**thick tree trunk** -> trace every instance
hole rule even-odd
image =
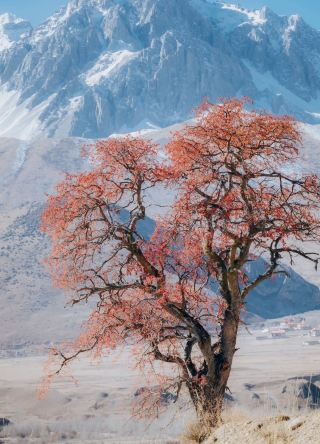
[[[224,398],[231,369],[233,359],[236,348],[236,344],[240,315],[240,305],[238,297],[229,307],[225,312],[224,322],[221,328],[220,341],[220,349],[214,354],[214,358],[211,360],[212,364],[208,369],[208,374],[198,379],[193,378],[189,385],[189,392],[200,422],[206,427],[215,428],[222,422],[222,413]]]
[[[199,422],[203,425],[204,429],[213,428],[217,427],[222,421],[221,417],[223,405],[225,389],[224,387],[219,387],[209,383],[204,384],[193,382],[189,388],[190,395],[195,408]]]

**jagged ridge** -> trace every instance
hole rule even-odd
[[[73,0],[42,25],[22,37],[0,53],[0,82],[1,86],[0,115],[0,135],[13,136],[28,139],[39,133],[52,137],[69,135],[95,138],[148,126],[165,126],[189,117],[197,104],[206,96],[214,100],[221,96],[248,95],[255,99],[256,105],[268,108],[277,113],[293,113],[303,120],[313,121],[318,117],[312,113],[320,110],[317,99],[320,86],[320,33],[309,26],[298,16],[280,17],[267,8],[256,11],[250,11],[231,5],[210,0],[92,0]]]

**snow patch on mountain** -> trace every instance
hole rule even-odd
[[[25,140],[31,140],[40,134],[43,130],[42,125],[40,120],[40,116],[43,111],[49,104],[53,97],[53,96],[33,107],[31,106],[32,98],[23,102],[21,100],[21,93],[15,90],[9,90],[6,85],[0,86],[0,137],[13,137]]]
[[[16,152],[16,156],[15,160],[13,164],[13,169],[12,174],[15,175],[20,171],[23,166],[27,156],[28,150],[29,150],[31,146],[31,142],[22,140],[19,145]]]
[[[76,114],[80,111],[83,106],[83,96],[79,95],[69,99],[69,101],[65,107],[61,111],[61,118],[59,119],[61,123],[60,124],[55,131],[55,137],[60,138],[58,137],[63,137],[67,134],[70,134],[72,131],[72,127]],[[39,135],[42,134],[40,130]],[[63,119],[62,117],[63,114]]]
[[[31,33],[32,27],[30,23],[22,19],[17,17],[13,14],[10,13],[0,14],[0,51],[6,50],[12,47],[14,43],[20,40],[24,37],[27,37]]]
[[[288,25],[284,32],[283,36],[284,46],[287,54],[288,54],[290,49],[292,38],[292,34],[296,32],[297,28],[298,21],[300,20],[300,16],[298,15],[293,15],[289,17],[288,18]]]
[[[251,11],[234,4],[224,3],[221,2],[222,9],[233,11],[243,16],[246,16],[249,22],[254,25],[257,26],[265,24],[267,20],[266,17],[266,11],[267,11],[266,7],[263,7],[260,11],[259,9]]]
[[[100,84],[102,79],[104,79],[117,70],[118,70],[130,60],[134,59],[138,56],[139,52],[134,52],[126,50],[121,51],[117,51],[113,53],[107,53],[102,55],[91,69],[86,73],[85,80],[88,86],[92,86]]]
[[[223,28],[227,32],[231,31],[237,27],[247,23],[255,27],[263,25],[267,22],[267,18],[268,8],[264,7],[256,10],[250,10],[235,4],[212,0],[191,0],[191,2],[197,11],[219,23]]]
[[[274,105],[278,110],[279,113],[294,113],[296,109],[301,109],[312,115],[316,115],[320,108],[320,96],[310,101],[306,101],[296,95],[284,86],[276,79],[272,75],[271,71],[261,72],[251,63],[245,60],[243,62],[247,67],[250,72],[252,77],[260,92],[268,97],[272,94],[274,95]],[[264,106],[268,108],[268,100],[265,100]],[[261,103],[263,106],[263,101]]]

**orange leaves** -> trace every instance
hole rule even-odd
[[[308,233],[315,233],[317,221],[316,211],[319,205],[319,179],[313,175],[297,179],[283,172],[289,161],[295,161],[300,140],[294,121],[288,117],[278,117],[268,114],[245,110],[248,98],[225,100],[215,105],[205,101],[197,111],[195,124],[189,124],[174,135],[166,147],[168,160],[161,164],[158,160],[158,147],[150,141],[131,137],[111,138],[86,147],[83,152],[91,159],[92,171],[75,175],[68,175],[57,188],[57,195],[48,197],[48,205],[43,215],[42,229],[51,236],[53,243],[52,255],[48,260],[58,286],[77,291],[81,300],[93,295],[105,298],[110,289],[106,283],[117,281],[116,288],[140,283],[148,291],[156,287],[162,293],[166,273],[171,273],[176,280],[195,281],[198,286],[204,282],[209,272],[214,277],[219,275],[217,264],[210,259],[210,251],[220,255],[223,261],[229,262],[230,249],[236,243],[241,250],[249,242],[252,247],[260,247],[280,237],[283,244],[286,237],[294,235],[298,240]],[[170,212],[158,225],[151,239],[147,242],[138,231],[138,223],[147,216],[147,190],[155,186],[160,182],[175,186],[177,197]]]
[[[76,289],[81,282],[91,285],[93,279],[99,288],[104,286],[104,278],[120,261],[127,260],[123,270],[127,268],[134,272],[134,267],[130,266],[130,259],[128,254],[121,258],[129,231],[135,232],[138,220],[143,219],[145,211],[144,202],[146,190],[154,185],[157,180],[155,176],[155,167],[157,162],[155,145],[148,141],[126,137],[122,139],[111,139],[97,142],[95,147],[87,147],[86,152],[92,162],[93,170],[89,172],[66,176],[65,180],[58,185],[56,195],[49,197],[47,207],[42,216],[42,230],[51,236],[53,243],[52,254],[48,261],[53,272],[56,284],[64,288]],[[98,271],[92,264],[101,260],[107,249],[108,261]]]
[[[297,159],[300,136],[292,118],[244,110],[248,100],[229,99],[216,105],[206,102],[198,109],[195,121],[173,135],[166,147],[167,159],[161,163],[157,145],[147,140],[129,137],[111,138],[85,148],[84,152],[91,160],[92,171],[67,176],[58,186],[56,194],[48,197],[48,204],[42,219],[42,230],[51,237],[53,247],[48,262],[57,285],[72,292],[72,304],[95,299],[96,308],[88,321],[84,332],[71,347],[71,357],[89,350],[100,356],[104,350],[126,343],[145,346],[154,359],[178,364],[185,378],[188,371],[181,351],[186,342],[202,344],[211,339],[206,329],[222,328],[226,311],[233,305],[241,307],[246,294],[274,273],[282,255],[298,251],[289,246],[298,240],[320,240],[320,180],[314,175],[298,177],[288,172]],[[149,239],[141,230],[141,222],[148,222],[149,195],[156,204],[159,183],[175,190],[175,200],[167,214],[157,221],[156,229]],[[255,282],[250,282],[245,273],[245,266],[256,253],[270,254],[271,268]],[[217,300],[207,288],[219,286],[220,296]],[[61,354],[63,365],[70,360]]]
[[[202,230],[206,228],[213,236],[213,243],[220,249],[231,244],[236,240],[240,243],[254,232],[256,237],[268,237],[273,240],[278,236],[289,235],[290,230],[296,232],[302,217],[310,222],[313,218],[311,201],[319,208],[319,179],[313,176],[299,179],[284,172],[290,170],[290,164],[296,160],[301,139],[294,121],[289,117],[244,110],[248,99],[230,99],[216,105],[205,102],[198,110],[195,123],[186,126],[180,131],[176,133],[166,147],[171,163],[174,180],[180,184],[179,200],[174,205],[175,214],[183,214],[188,225]]]
[[[244,111],[245,100],[225,100],[222,104],[215,105],[207,103],[199,109],[195,124],[191,124],[175,134],[172,140],[167,146],[167,150],[177,177],[187,171],[193,172],[191,182],[199,185],[208,184],[213,179],[221,180],[225,174],[235,174],[250,170],[255,171],[262,168],[267,170],[278,162],[289,160],[296,156],[300,138],[294,123],[289,117],[277,117],[267,114],[258,114],[254,112]]]
[[[106,140],[97,141],[96,144],[88,147],[84,150],[84,154],[88,156],[94,167],[102,171],[105,176],[115,181],[127,181],[127,187],[134,186],[136,180],[145,180],[153,182],[157,180],[155,175],[157,146],[150,141],[139,138],[133,138],[128,136],[121,138],[110,138]]]

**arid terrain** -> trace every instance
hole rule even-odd
[[[279,415],[275,417],[262,420],[253,420],[235,419],[228,422],[213,433],[210,438],[205,441],[205,444],[236,444],[244,442],[247,444],[284,444],[288,443],[295,444],[315,444],[319,442],[319,423],[320,417],[317,411],[312,413],[296,416]]]
[[[119,355],[113,354],[103,359],[99,364],[83,359],[70,369],[70,374],[55,380],[44,400],[38,400],[36,394],[43,372],[43,365],[46,359],[44,355],[0,359],[0,415],[13,422],[1,432],[7,437],[4,442],[13,443],[145,443],[162,443],[185,442],[181,437],[193,418],[192,409],[187,410],[183,398],[177,403],[168,401],[166,413],[152,420],[140,420],[132,416],[133,407],[139,398],[139,389],[155,381],[147,381],[133,365],[129,351],[125,349]],[[242,329],[238,342],[239,350],[237,354],[230,384],[230,398],[227,403],[226,419],[231,428],[236,423],[247,424],[246,433],[269,417],[284,415],[293,418],[304,416],[317,407],[318,387],[320,379],[320,343],[317,337],[312,337],[309,330],[319,325],[320,313],[316,311],[305,314],[304,329],[287,331],[284,337],[273,339],[268,337],[272,331],[276,331],[283,320],[272,321]],[[216,432],[220,440],[207,442],[234,443],[237,433],[227,431],[226,427]],[[259,435],[259,439],[251,443],[283,442],[267,440]],[[270,423],[266,423],[265,434],[272,433]],[[285,422],[285,428],[294,425],[291,419]],[[292,321],[298,324],[299,315]]]

